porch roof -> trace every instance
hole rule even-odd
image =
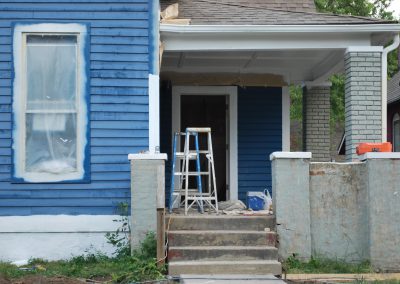
[[[196,25],[309,25],[354,24],[377,24],[394,23],[394,21],[383,20],[371,18],[354,16],[322,13],[317,13],[313,1],[305,0],[286,1],[272,0],[255,0],[249,1],[235,0],[162,0],[160,2],[162,10],[168,6],[175,3],[179,3],[179,18],[186,18],[191,19],[191,24]]]

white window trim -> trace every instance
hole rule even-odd
[[[238,200],[238,140],[237,134],[238,124],[237,108],[238,92],[237,87],[229,86],[173,86],[172,91],[172,135],[181,129],[181,95],[225,95],[229,97],[229,165],[227,165],[229,168],[229,200]]]
[[[14,178],[22,179],[26,182],[57,182],[83,179],[85,175],[84,163],[85,157],[85,149],[87,142],[86,133],[88,124],[87,113],[87,103],[85,97],[87,79],[86,74],[85,49],[86,43],[85,42],[87,31],[86,25],[82,24],[42,23],[40,24],[18,24],[14,27],[13,48],[13,60],[15,75],[13,85],[13,104],[14,126],[13,132],[14,174]],[[24,36],[30,33],[63,34],[77,34],[78,47],[77,96],[77,171],[72,173],[63,174],[37,173],[25,172],[25,114],[24,107],[26,98],[25,75],[25,43]]]

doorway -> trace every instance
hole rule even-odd
[[[237,200],[238,196],[237,159],[237,87],[223,86],[173,86],[172,91],[172,132],[184,131],[187,126],[198,127],[209,127],[212,129],[213,151],[215,163],[217,188],[219,200]]]
[[[226,126],[227,120],[227,97],[223,95],[209,96],[211,95],[199,95],[195,96],[182,96],[180,109],[181,115],[181,131],[184,131],[188,127],[210,127],[211,129],[216,180],[217,194],[219,202],[227,200],[227,185],[226,174],[227,170],[226,166],[227,156],[227,124]],[[200,135],[199,146],[204,148],[207,143],[206,135]],[[201,166],[202,169],[206,168],[207,161],[203,160]]]

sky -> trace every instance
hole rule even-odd
[[[394,0],[389,8],[389,10],[394,10],[395,12],[395,16],[398,20],[400,17],[400,0]]]

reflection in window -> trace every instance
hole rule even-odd
[[[395,152],[399,152],[400,150],[400,117],[398,113],[396,113],[393,118],[393,128],[392,126],[393,132],[393,151]]]

